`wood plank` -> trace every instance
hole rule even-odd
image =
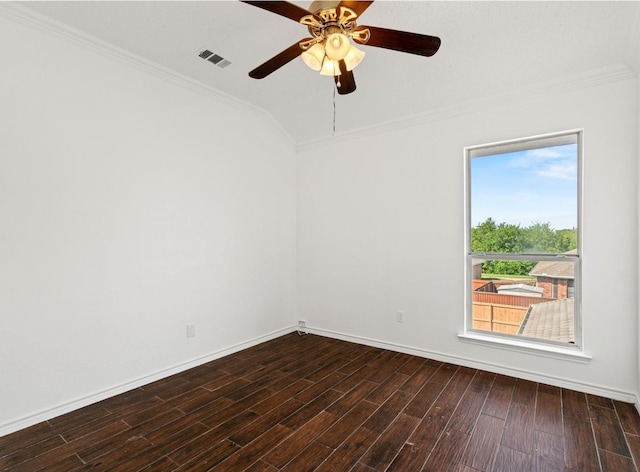
[[[334,450],[327,446],[314,441],[288,464],[279,470],[282,472],[313,472],[319,467]]]
[[[348,376],[340,372],[335,372],[328,375],[320,381],[316,383],[312,383],[308,388],[303,390],[294,397],[303,402],[308,403],[312,401],[320,395],[329,390],[335,390],[335,387]]]
[[[554,435],[540,430],[534,430],[533,466],[533,470],[537,472],[553,472],[564,471],[564,450],[563,437]]]
[[[246,468],[246,472],[277,472],[278,469],[277,469],[269,464],[260,460],[247,469]]]
[[[423,418],[426,413],[439,396],[445,387],[443,384],[439,383],[426,382],[423,387],[413,398],[405,408],[404,412],[417,418]]]
[[[211,443],[211,447],[204,452],[176,470],[180,472],[206,472],[227,458],[241,450],[239,446],[227,439],[225,439],[217,443]]]
[[[537,398],[537,402],[535,420],[535,429],[541,431],[562,437],[563,433],[561,403],[561,396],[556,394],[541,392],[539,388]]]
[[[379,405],[366,401],[361,401],[345,415],[337,421],[318,437],[317,441],[334,449],[338,447],[343,441],[364,423],[377,409]]]
[[[607,398],[591,394],[587,394],[587,399],[590,406],[596,406],[610,409],[614,409],[614,405],[612,400]]]
[[[260,457],[273,448],[291,433],[291,429],[279,424],[265,432],[247,445],[234,453],[218,464],[209,470],[211,471],[240,472],[245,470],[260,458]]]
[[[438,367],[428,363],[423,363],[411,376],[402,386],[400,390],[410,393],[416,394],[423,386],[435,373],[438,369]]]
[[[630,452],[627,446],[625,436],[616,414],[614,410],[607,407],[603,407],[591,405],[590,409],[596,444],[599,448],[625,456],[630,457]]]
[[[405,383],[409,379],[409,375],[397,372],[396,372],[391,375],[381,384],[376,387],[366,398],[367,401],[380,405],[392,394]]]
[[[505,424],[505,420],[482,413],[479,418],[476,426],[470,437],[468,448],[462,456],[461,463],[478,470],[490,470],[494,461],[502,435]]]
[[[523,379],[516,379],[516,381],[512,398],[512,402],[519,403],[530,404],[535,402],[537,394],[538,383]]]
[[[636,465],[640,465],[640,436],[633,435],[629,434],[625,434],[626,439],[634,461]]]
[[[378,367],[373,374],[368,377],[367,380],[378,383],[378,384],[382,383],[388,379],[392,375],[407,361],[404,354],[393,353],[394,355],[388,360],[380,364],[372,364]]]
[[[459,407],[455,410],[450,419],[448,427],[465,433],[470,434],[473,430],[481,413],[487,395],[470,391],[467,391],[462,398]]]
[[[232,441],[241,446],[244,446],[248,444],[265,431],[270,429],[301,408],[304,404],[296,399],[292,398],[270,411],[266,414],[258,417],[257,419],[241,429],[228,436]]]
[[[638,472],[631,458],[619,455],[606,450],[599,449],[599,453],[603,472]]]
[[[360,427],[339,447],[315,470],[318,472],[326,472],[347,471],[357,463],[360,458],[373,443],[373,441],[377,438],[378,434],[365,427]]]
[[[282,421],[283,425],[292,430],[296,430],[302,426],[341,397],[340,393],[334,390],[330,390],[318,396],[317,398],[310,402]]]
[[[397,453],[417,426],[420,420],[413,416],[403,413],[402,412],[394,421],[380,436],[366,453],[359,461],[375,470],[385,470],[395,457]]]
[[[562,400],[563,416],[566,418],[572,418],[584,421],[588,421],[590,416],[589,413],[589,409],[586,394],[569,390],[563,388],[562,393]]]
[[[457,469],[461,458],[469,440],[469,435],[460,431],[452,430],[447,430],[440,440],[439,440],[422,469],[425,472],[444,472],[453,471]]]
[[[0,437],[0,451],[2,451],[2,456],[8,455],[16,451],[27,447],[36,443],[38,443],[58,433],[52,428],[49,422],[42,422],[15,432],[11,434]],[[113,422],[118,421],[113,419],[111,421]],[[75,420],[74,424],[78,423]]]
[[[301,379],[292,383],[286,387],[279,390],[272,395],[251,407],[252,410],[259,414],[264,414],[284,403],[294,396],[310,387],[313,383],[305,379]]]
[[[268,463],[278,468],[282,468],[286,464],[292,460],[304,450],[312,441],[323,433],[329,425],[335,422],[335,416],[325,411],[322,411],[299,429],[295,431],[292,435],[269,452],[263,459]]]
[[[437,383],[448,384],[451,380],[460,367],[456,365],[448,363],[443,363],[435,372],[430,378],[429,381]]]
[[[203,412],[203,416],[198,415],[199,421],[212,429],[247,410],[249,410],[255,405],[261,402],[272,395],[272,392],[266,389],[255,392],[255,393],[236,402],[228,399],[223,399],[227,402],[230,402],[213,411],[206,409],[200,410]],[[193,418],[193,414],[188,416]],[[254,411],[253,413],[257,415]]]
[[[377,388],[379,384],[364,380],[366,381],[363,381],[332,404],[325,410],[338,418],[347,412],[359,402]]]
[[[158,448],[168,454],[175,462],[182,463],[190,461],[191,459],[204,451],[198,449],[201,444],[206,449],[206,444],[214,444],[218,443],[224,439],[254,422],[258,417],[255,412],[249,411],[243,411],[226,422],[206,432],[196,439],[196,441],[185,445],[186,449],[172,444],[172,440],[173,436],[166,437],[161,441],[155,443]]]
[[[389,466],[388,471],[408,471],[421,470],[424,464],[443,433],[453,413],[455,406],[443,399],[436,402],[430,409],[404,445],[399,453]]]
[[[404,408],[412,398],[412,395],[401,391],[397,391],[366,420],[363,427],[372,432],[375,433],[376,437],[382,433],[395,418]]]
[[[505,428],[501,443],[504,447],[524,453],[531,456],[533,448],[533,437],[535,414],[535,409],[534,404],[514,403],[511,404],[505,425]]]
[[[640,435],[640,415],[633,404],[618,401],[614,401],[614,406],[622,425],[623,431],[637,436]]]
[[[565,464],[569,469],[587,471],[599,471],[597,450],[596,450],[592,428],[590,422],[578,418],[566,417],[564,425],[564,436]]]
[[[506,419],[515,385],[515,380],[501,375],[496,377],[489,393],[484,407],[482,413],[486,415],[493,416],[497,418]]]
[[[532,457],[530,454],[526,454],[520,451],[514,450],[504,446],[500,446],[497,453],[495,463],[492,470],[494,472],[521,472],[530,471],[532,466]],[[468,468],[469,472],[474,469]]]

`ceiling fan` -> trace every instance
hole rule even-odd
[[[438,50],[442,41],[438,37],[372,26],[360,26],[355,22],[374,1],[313,1],[308,10],[287,1],[257,1],[241,0],[241,1],[293,20],[306,26],[311,36],[297,42],[248,73],[254,79],[262,79],[300,55],[306,65],[324,75],[333,76],[339,94],[343,95],[355,91],[356,86],[352,70],[362,61],[365,53],[351,44],[350,39],[359,44],[425,56],[433,56]]]

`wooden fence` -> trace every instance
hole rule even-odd
[[[530,305],[540,303],[551,301],[549,298],[525,297],[492,293],[473,292],[472,314],[473,328],[488,331],[512,334],[516,335]]]

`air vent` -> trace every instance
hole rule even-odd
[[[231,62],[221,56],[210,51],[205,49],[198,54],[199,57],[208,61],[216,65],[221,68],[224,68],[231,64]]]

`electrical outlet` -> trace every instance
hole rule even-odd
[[[299,328],[306,328],[306,321],[304,320],[299,320],[298,323]]]
[[[187,338],[190,338],[195,337],[195,324],[188,324],[187,327]]]
[[[405,315],[404,311],[397,311],[396,316],[396,321],[399,323],[404,323]]]

